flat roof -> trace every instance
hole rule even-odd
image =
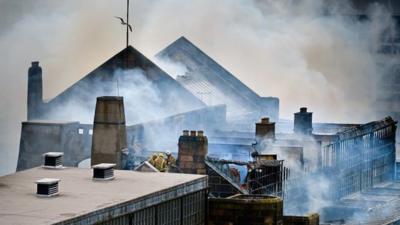
[[[348,222],[347,220],[345,224],[351,225],[355,224],[374,225],[381,225],[392,224],[396,222],[400,221],[400,183],[394,182],[385,182],[375,186],[367,191],[359,192],[353,194],[341,199],[340,204],[342,206],[353,208],[361,209],[363,211],[358,212],[359,216],[352,217]]]
[[[115,179],[110,181],[92,181],[92,169],[72,168],[67,168],[59,170],[46,169],[39,167],[0,177],[0,221],[11,225],[16,224],[20,225],[31,224],[56,224],[62,222],[66,224],[85,220],[87,225],[101,221],[104,218],[112,218],[172,199],[207,188],[207,177],[203,175],[163,173],[144,173],[132,171],[114,170]],[[42,198],[36,196],[36,181],[43,178],[55,178],[60,179],[59,188],[60,194],[54,197]]]

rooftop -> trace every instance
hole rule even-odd
[[[387,182],[376,186],[367,191],[359,192],[353,194],[341,199],[339,203],[335,205],[337,212],[336,218],[329,218],[338,221],[343,219],[346,225],[357,225],[361,224],[366,225],[381,225],[392,224],[400,219],[399,208],[400,210],[400,183],[394,182]]]
[[[23,225],[28,224],[56,224],[62,221],[66,224],[83,220],[94,222],[98,219],[117,216],[171,199],[203,189],[207,186],[207,176],[197,175],[162,173],[143,173],[132,171],[115,170],[115,180],[109,181],[92,181],[92,169],[66,168],[62,170],[52,170],[38,167],[1,177],[0,179],[0,221],[5,221],[9,224]],[[59,196],[48,198],[37,198],[35,181],[43,178],[53,178],[60,179],[59,187],[60,191]]]

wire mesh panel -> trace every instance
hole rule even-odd
[[[144,209],[134,213],[132,216],[130,225],[156,225],[156,212],[155,207],[151,207]]]
[[[125,216],[120,216],[116,218],[112,219],[99,223],[95,224],[98,225],[129,225],[129,215],[123,215]]]
[[[205,224],[205,214],[206,200],[205,191],[201,191],[199,192],[185,196],[182,199],[182,225],[201,225]]]
[[[262,194],[278,196],[283,196],[283,179],[285,171],[283,168],[283,161],[274,160],[276,161],[270,161],[273,162],[273,165],[260,165],[251,170],[248,171],[247,181],[248,185],[249,193],[252,194]]]
[[[180,225],[181,215],[181,199],[177,199],[159,205],[158,207],[157,205],[157,225]]]
[[[332,188],[332,195],[337,199],[359,191],[366,190],[380,183],[393,180],[394,176],[395,158],[395,142],[396,122],[389,118],[384,120],[370,123],[356,128],[352,128],[344,132],[338,133],[339,138],[336,142],[324,147],[323,156],[323,167],[335,172],[338,176],[338,180],[336,183],[336,187]]]
[[[206,190],[202,190],[197,192],[178,198],[153,206],[125,215],[98,223],[96,225],[205,225],[206,202],[207,202]]]

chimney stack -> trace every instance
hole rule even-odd
[[[180,135],[178,146],[179,146],[178,155],[178,164],[179,168],[183,173],[196,174],[206,174],[205,159],[208,153],[208,140],[203,131],[198,131],[196,136],[196,131],[190,131],[190,136],[188,135],[188,131],[184,129],[182,137]]]
[[[43,103],[43,97],[42,76],[42,69],[39,65],[39,61],[35,61],[33,62],[32,62],[31,66],[28,71],[28,86],[27,107],[27,118],[29,122],[29,120],[40,119],[42,105]]]
[[[300,107],[300,112],[294,113],[294,133],[304,135],[311,135],[312,133],[313,128],[312,127],[312,112],[307,112],[307,108],[306,107],[302,107],[301,109]]]
[[[123,97],[109,96],[97,97],[96,108],[93,127],[92,147],[91,151],[92,155],[91,160],[91,166],[103,163],[111,163],[116,165],[116,169],[120,169],[123,167],[122,162],[122,150],[127,148],[126,131],[124,108]]]
[[[275,124],[274,122],[270,122],[269,118],[265,117],[266,118],[262,118],[260,123],[256,123],[256,136],[257,142],[260,142],[264,139],[268,139],[275,140]]]

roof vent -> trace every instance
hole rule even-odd
[[[95,165],[91,168],[93,168],[93,180],[111,180],[115,178],[114,175],[114,167],[117,165],[115,164],[106,163],[103,163]]]
[[[43,155],[44,157],[44,163],[43,167],[45,168],[54,169],[59,169],[63,168],[62,164],[62,160],[63,154],[62,152],[48,152]]]
[[[44,178],[36,181],[37,187],[37,191],[36,195],[40,197],[50,197],[55,196],[59,194],[58,186],[60,179],[48,178]]]

